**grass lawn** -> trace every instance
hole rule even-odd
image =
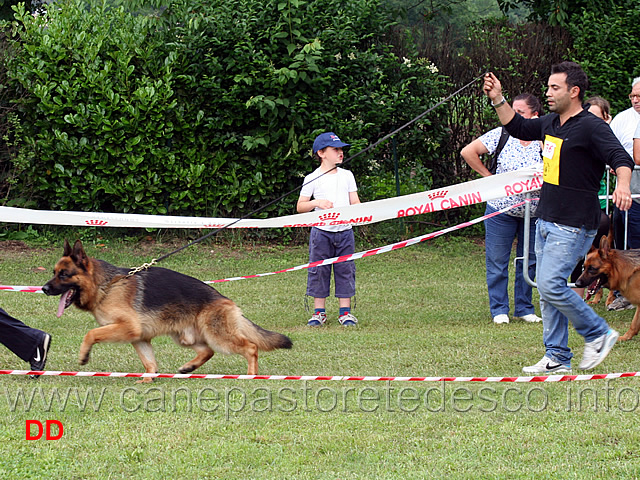
[[[191,380],[158,379],[151,384],[136,384],[134,379],[4,376],[0,376],[0,478],[122,479],[332,479],[517,478],[638,478],[640,467],[638,416],[640,389],[637,378],[602,381],[546,383],[465,383]],[[306,270],[220,284],[215,288],[238,303],[248,318],[265,328],[287,334],[294,342],[293,349],[260,354],[260,374],[408,376],[519,376],[522,366],[537,362],[542,355],[542,326],[513,319],[509,325],[493,325],[489,314],[485,280],[483,246],[473,240],[447,237],[357,261],[357,328],[345,329],[337,324],[337,300],[328,301],[329,325],[320,329],[307,329],[305,303]],[[54,337],[47,370],[142,372],[142,365],[130,344],[96,344],[89,365],[79,367],[76,360],[83,334],[97,325],[91,316],[70,307],[60,319],[55,316],[58,300],[39,293],[0,292],[0,306],[27,324],[48,331]],[[307,263],[307,247],[227,246],[211,244],[192,247],[163,261],[162,265],[205,280],[267,272]],[[49,278],[53,265],[62,252],[61,245],[25,249],[5,242],[0,243],[0,285],[43,285]],[[174,245],[111,242],[103,246],[85,244],[88,253],[121,266],[134,267],[170,251]],[[638,370],[639,338],[617,345],[603,364],[589,373],[632,372]],[[153,340],[160,372],[172,373],[192,356],[192,351],[179,347],[166,337]],[[59,420],[65,429],[61,440],[26,440],[26,420]],[[242,357],[217,355],[195,373],[246,374],[246,362]],[[629,326],[634,311],[606,312],[600,304],[594,308],[623,334]],[[0,346],[0,369],[26,369],[26,364]],[[575,352],[574,369],[582,356],[583,341],[571,328],[570,345]]]

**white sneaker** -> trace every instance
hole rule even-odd
[[[314,313],[310,319],[307,324],[307,326],[312,327],[319,327],[325,324],[326,320],[327,320],[326,313],[324,312],[320,312],[318,313]]]
[[[628,309],[632,309],[636,307],[628,301],[624,296],[620,294],[615,298],[611,304],[606,307],[608,311],[620,311]]]
[[[525,322],[534,323],[541,322],[542,320],[542,318],[537,316],[535,313],[531,313],[533,314],[528,314],[521,317]]]
[[[340,325],[345,326],[356,326],[357,322],[357,318],[353,315],[350,313],[348,313],[341,316],[339,316],[339,321]]]
[[[564,372],[571,373],[571,366],[558,363],[546,356],[544,356],[539,362],[534,365],[530,366],[526,366],[522,369],[524,373],[541,374],[560,373]]]
[[[578,368],[582,370],[588,370],[593,368],[600,364],[606,357],[616,342],[619,336],[619,333],[612,329],[610,329],[606,334],[591,342],[585,343],[583,358]]]
[[[510,320],[507,314],[500,314],[493,317],[493,322],[497,324],[508,324]]]

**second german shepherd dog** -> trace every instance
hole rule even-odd
[[[622,250],[612,249],[608,237],[602,237],[599,248],[592,247],[588,254],[584,263],[584,270],[581,276],[575,282],[576,287],[587,287],[587,299],[603,287],[607,287],[611,290],[618,290],[631,303],[636,306],[640,305],[640,249]],[[640,308],[637,308],[629,329],[619,340],[624,341],[629,340],[640,331]]]
[[[58,318],[70,304],[93,314],[99,326],[86,334],[80,347],[79,361],[82,366],[88,362],[92,345],[102,342],[124,342],[132,344],[141,360],[147,373],[157,373],[157,365],[150,341],[156,336],[169,335],[178,345],[195,349],[196,357],[179,368],[179,373],[188,373],[201,366],[213,356],[214,352],[243,355],[248,363],[248,375],[258,374],[258,352],[292,347],[292,342],[287,336],[266,330],[249,321],[234,302],[200,280],[165,268],[152,267],[129,276],[127,270],[87,256],[80,241],[76,241],[73,247],[65,239],[63,256],[55,265],[53,278],[41,288],[48,295],[61,295]]]

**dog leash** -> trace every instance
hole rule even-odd
[[[194,245],[199,243],[223,230],[228,228],[243,220],[251,217],[272,205],[277,203],[303,187],[317,180],[337,168],[337,165],[331,169],[306,183],[293,189],[277,198],[245,215],[222,227],[217,228],[205,235],[189,243],[138,267],[131,269],[128,274],[129,277],[134,275],[155,265],[159,262]],[[381,138],[367,147],[343,161],[341,165],[346,165],[354,159],[373,149],[383,142],[416,122],[434,110],[439,107],[486,75],[486,72],[476,77],[460,88],[451,94],[409,121]]]

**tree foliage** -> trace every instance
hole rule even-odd
[[[488,71],[494,72],[501,81],[506,97],[510,99],[523,92],[531,93],[543,99],[544,89],[551,65],[568,58],[572,40],[567,31],[561,28],[537,23],[512,24],[506,18],[483,20],[470,25],[468,30],[469,40],[460,48],[450,47],[456,41],[447,34],[432,38],[422,54],[437,64],[443,73],[454,79],[457,87],[462,87],[476,76]],[[458,154],[462,148],[480,135],[499,125],[495,112],[489,105],[481,89],[482,81],[478,79],[474,84],[448,103],[447,128],[450,134],[442,149],[442,168],[449,171],[442,176],[449,178],[469,179],[477,176]]]
[[[572,21],[571,30],[575,38],[573,55],[589,75],[590,83],[589,94],[606,97],[611,103],[614,114],[630,107],[627,97],[630,90],[632,79],[640,76],[640,11],[636,0],[624,0],[606,12],[594,11],[587,11]]]
[[[558,25],[567,26],[576,17],[581,15],[583,11],[597,12],[604,12],[616,6],[619,2],[612,0],[498,0],[498,4],[502,11],[506,13],[515,8],[519,8],[524,7],[530,10],[529,20],[534,21],[542,21],[552,25]]]

